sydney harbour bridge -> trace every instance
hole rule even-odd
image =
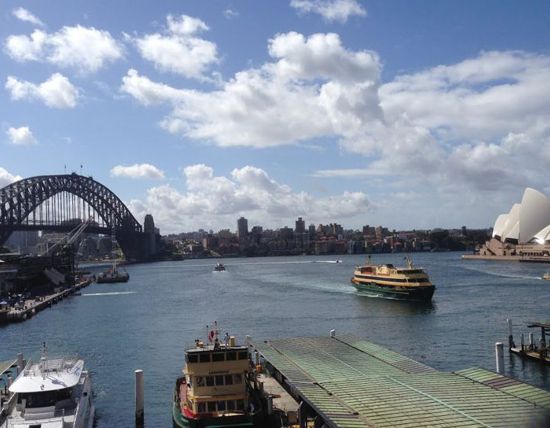
[[[92,178],[74,174],[36,176],[20,180],[0,189],[0,246],[6,242],[13,231],[39,231],[70,232],[78,222],[89,220],[86,233],[110,234],[114,232],[116,238],[127,260],[132,261],[146,261],[154,258],[156,237],[152,217],[146,218],[144,229],[121,200],[109,189]]]

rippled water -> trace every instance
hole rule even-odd
[[[534,264],[474,261],[462,261],[458,253],[425,253],[414,255],[414,263],[426,269],[437,289],[431,306],[359,296],[349,282],[354,266],[364,261],[363,256],[338,256],[344,263],[325,263],[335,257],[298,257],[223,259],[227,272],[213,272],[214,260],[192,260],[128,266],[131,280],[125,284],[94,284],[82,291],[82,295],[68,298],[24,323],[0,327],[0,360],[6,360],[21,352],[27,356],[38,355],[41,341],[46,341],[51,354],[77,353],[84,358],[93,378],[99,427],[133,427],[134,395],[134,369],[141,368],[145,373],[146,395],[146,426],[171,426],[171,399],[173,384],[183,365],[184,350],[197,337],[205,337],[206,325],[217,319],[223,332],[228,331],[243,341],[246,334],[258,340],[309,335],[328,335],[330,329],[358,335],[441,370],[455,370],[476,366],[495,370],[494,342],[507,342],[507,318],[513,318],[517,344],[520,331],[527,332],[525,324],[531,320],[549,320],[550,282],[539,279],[548,267]],[[506,374],[550,390],[550,370],[532,362],[523,362],[505,352]],[[379,255],[373,261],[403,265],[403,255]]]

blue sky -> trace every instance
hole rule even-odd
[[[81,170],[109,187],[123,199],[139,219],[151,212],[163,233],[199,229],[236,228],[236,219],[243,214],[251,223],[273,228],[291,224],[298,215],[313,223],[337,222],[349,227],[380,224],[393,228],[488,227],[519,198],[527,185],[550,195],[547,171],[550,164],[550,7],[546,1],[366,1],[344,0],[210,1],[67,1],[0,2],[0,80],[0,187],[21,177]]]

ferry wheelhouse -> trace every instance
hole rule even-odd
[[[425,271],[421,268],[413,266],[411,259],[407,257],[407,267],[396,267],[391,264],[385,264],[375,265],[370,263],[370,256],[365,265],[356,267],[353,277],[351,281],[358,291],[370,296],[403,300],[422,301],[430,301],[435,290],[435,286],[431,283],[429,278]]]
[[[175,387],[173,407],[173,419],[174,427],[237,427],[254,426],[259,414],[260,406],[253,389],[247,380],[250,369],[248,346],[237,346],[235,337],[226,335],[222,344],[219,340],[217,329],[209,331],[208,344],[196,339],[195,347],[186,351],[185,360],[184,376],[178,378]]]

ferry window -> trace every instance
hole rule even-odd
[[[206,376],[206,385],[210,387],[210,386],[214,386],[214,377],[212,376]]]
[[[216,362],[223,361],[224,361],[224,353],[215,353],[213,354],[212,355],[212,361]]]
[[[198,387],[202,387],[206,384],[205,383],[204,377],[200,376],[197,376],[196,379],[196,383]]]
[[[236,352],[227,352],[226,356],[226,360],[229,361],[236,360]]]
[[[234,384],[241,384],[242,382],[242,375],[240,374],[235,374],[233,378],[234,380]]]
[[[248,358],[248,352],[246,351],[240,351],[238,354],[238,359],[240,360],[244,360]]]
[[[209,412],[215,412],[216,410],[216,402],[212,401],[207,403],[207,407]]]
[[[225,375],[225,385],[232,385],[233,383],[233,379],[232,375]]]
[[[223,386],[224,384],[224,376],[222,375],[219,375],[215,376],[215,382],[217,386]]]
[[[188,354],[187,357],[187,361],[190,363],[197,363],[198,361],[198,356],[195,354]]]
[[[244,410],[244,401],[242,400],[237,400],[237,406],[236,406],[238,410]]]
[[[201,363],[206,362],[210,362],[210,354],[208,353],[204,353],[200,354],[200,361]]]
[[[233,400],[228,400],[227,403],[227,409],[230,410],[234,410],[235,408],[235,401]]]
[[[206,410],[206,404],[203,402],[199,402],[198,405],[198,413],[204,413]]]
[[[225,401],[218,401],[217,403],[217,407],[218,411],[224,411],[226,410],[226,406]]]

